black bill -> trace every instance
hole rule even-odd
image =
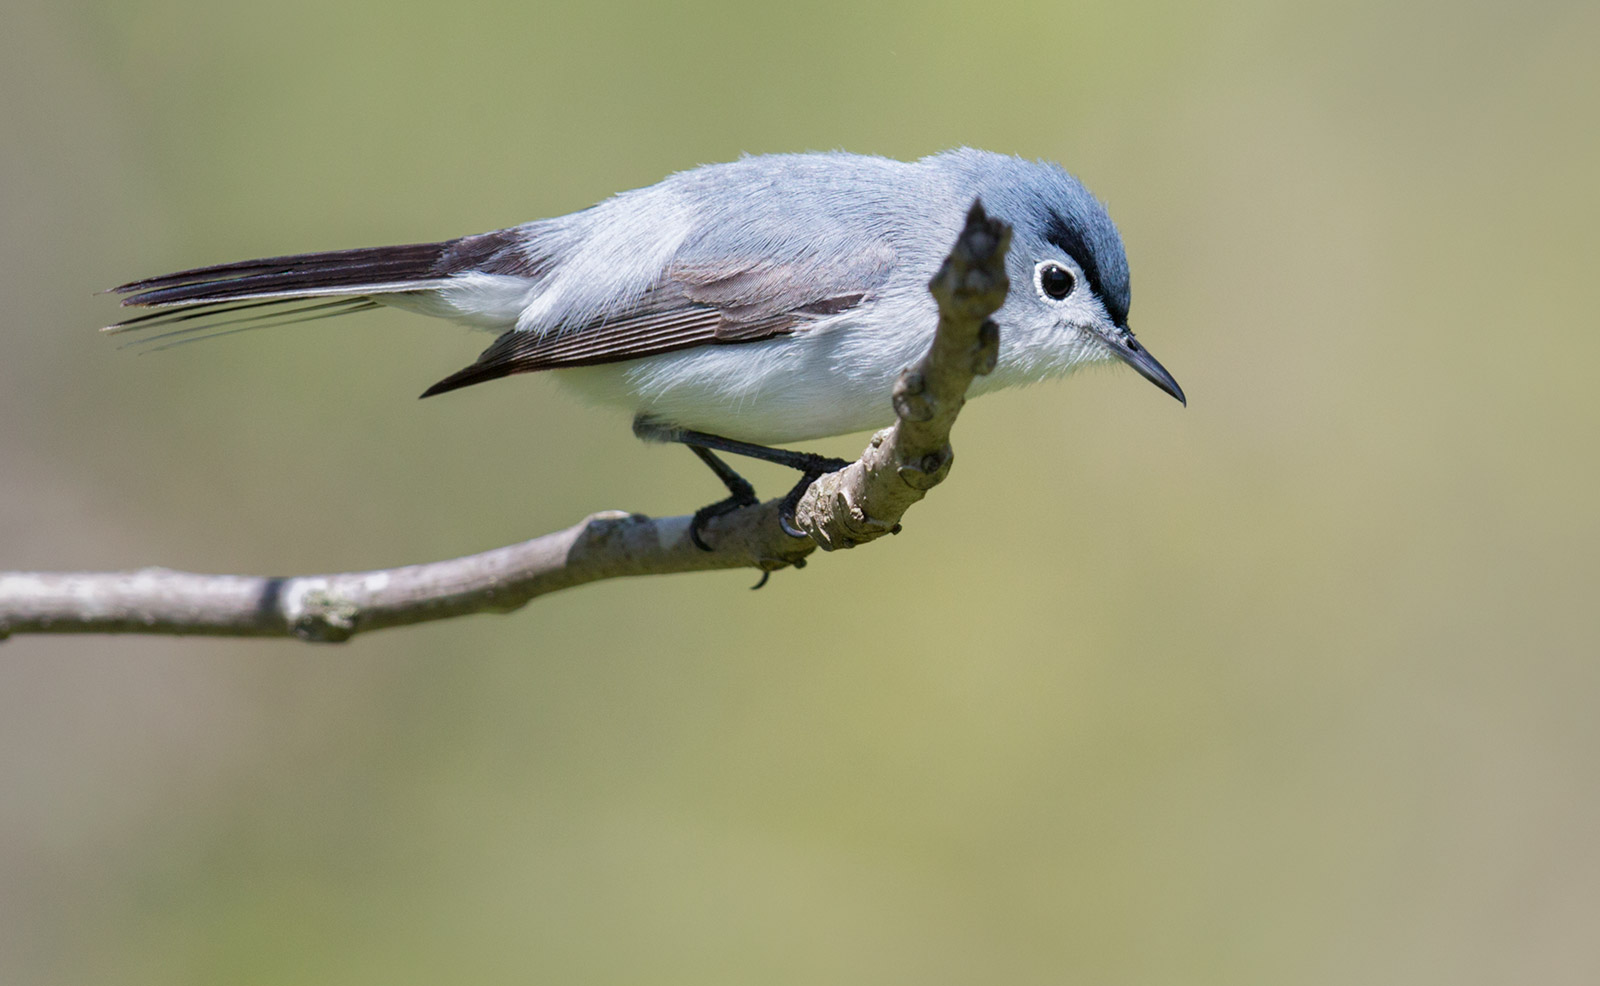
[[[1135,338],[1130,331],[1105,340],[1115,355],[1130,365],[1148,380],[1186,406],[1186,398],[1181,388],[1172,376]]]

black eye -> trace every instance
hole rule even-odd
[[[1042,290],[1050,297],[1058,300],[1065,299],[1072,291],[1075,285],[1075,279],[1072,273],[1058,264],[1049,263],[1042,266],[1039,271],[1039,283]]]

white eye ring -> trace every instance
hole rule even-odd
[[[1035,275],[1036,288],[1043,297],[1055,301],[1063,301],[1071,295],[1077,284],[1077,279],[1073,272],[1056,261],[1043,261],[1037,265]]]

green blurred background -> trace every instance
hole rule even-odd
[[[778,575],[758,594],[749,571],[614,582],[547,597],[520,613],[375,634],[334,650],[277,642],[31,637],[0,646],[0,983],[36,984],[523,983],[1594,983],[1600,976],[1599,478],[1595,288],[1600,246],[1600,6],[1591,3],[1097,4],[517,4],[8,0],[0,33],[0,280],[7,322],[0,371],[0,568],[306,572],[383,566],[460,555],[567,525],[597,508],[680,514],[718,494],[712,478],[683,450],[638,445],[624,421],[528,376],[422,403],[414,395],[474,356],[487,338],[394,311],[257,333],[137,359],[94,332],[115,310],[96,290],[136,276],[248,256],[448,237],[569,211],[681,168],[752,152],[839,148],[910,158],[962,143],[1062,161],[1111,205],[1135,270],[1134,325],[1190,393],[1187,411],[1126,370],[979,400],[957,426],[958,466],[895,540]],[[854,456],[858,435],[822,447]],[[769,493],[785,474],[751,471]]]

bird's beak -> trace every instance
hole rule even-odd
[[[1136,340],[1131,331],[1124,329],[1121,333],[1103,337],[1113,353],[1136,370],[1148,380],[1186,406],[1186,398],[1181,388],[1169,372]]]

